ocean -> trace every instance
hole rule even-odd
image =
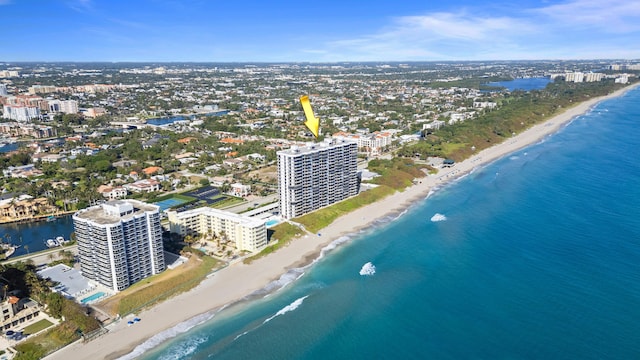
[[[550,137],[483,167],[439,189],[403,213],[388,217],[365,231],[335,241],[312,266],[292,270],[271,286],[280,290],[257,292],[249,299],[187,321],[152,338],[124,359],[283,359],[640,359],[640,164],[637,156],[640,145],[640,89],[635,89],[624,96],[603,102]]]

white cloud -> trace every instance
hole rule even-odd
[[[78,12],[87,12],[93,10],[93,5],[92,0],[72,0],[74,1],[69,1],[67,2],[67,6],[74,10]]]
[[[387,25],[368,35],[325,43],[326,60],[352,59],[359,60],[464,60],[523,59],[607,57],[614,54],[633,54],[640,57],[640,50],[631,51],[627,49],[640,32],[640,2],[621,0],[573,0],[573,1],[536,8],[520,9],[515,13],[491,13],[469,10],[457,12],[439,12],[422,15],[398,17],[391,20]]]
[[[537,13],[548,17],[553,24],[560,28],[571,28],[573,27],[598,29],[605,32],[623,33],[636,31],[640,31],[640,2],[624,0],[609,0],[605,1],[597,0],[575,0],[564,3],[556,4],[541,8],[532,10],[532,13]]]
[[[474,53],[485,56],[480,50],[488,46],[493,47],[517,48],[518,38],[536,33],[536,27],[524,21],[515,18],[503,17],[475,16],[464,13],[450,13],[440,12],[422,16],[409,16],[396,18],[391,24],[377,33],[359,38],[341,40],[328,43],[327,47],[335,52],[342,53],[346,52],[364,59],[381,59],[385,57],[402,60],[454,59],[469,58],[468,53]]]

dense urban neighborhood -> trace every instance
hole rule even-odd
[[[322,120],[321,139],[328,136],[356,140],[361,158],[377,156],[393,150],[407,155],[406,149],[429,133],[443,140],[458,124],[473,122],[525,97],[535,96],[521,91],[509,92],[490,82],[522,78],[542,78],[552,82],[558,96],[579,91],[578,85],[624,84],[634,78],[638,65],[603,61],[585,62],[391,63],[299,64],[146,64],[91,63],[5,64],[0,74],[0,101],[3,106],[2,145],[20,147],[2,159],[4,193],[50,199],[47,205],[28,201],[13,209],[3,209],[4,220],[77,210],[101,200],[127,197],[152,199],[176,190],[211,184],[230,195],[269,194],[276,190],[274,166],[277,151],[310,141],[312,134],[302,125],[303,115],[297,98],[304,94],[310,94],[316,112]],[[459,157],[465,153],[448,139],[445,147],[441,142],[420,156]],[[497,125],[494,134],[503,137],[518,129],[502,129]]]
[[[0,138],[0,223],[54,222],[58,218],[72,216],[75,230],[70,239],[53,239],[46,259],[30,257],[9,264],[18,240],[2,237],[3,262],[0,277],[5,315],[1,327],[12,334],[3,348],[18,346],[16,358],[36,358],[79,339],[88,341],[105,333],[106,325],[195,286],[214,270],[269,254],[301,234],[321,236],[320,230],[344,213],[404,189],[504,141],[581,102],[613,92],[639,81],[640,64],[626,61],[552,61],[324,63],[0,63],[0,102],[2,106]],[[305,115],[298,99],[307,94],[320,121],[320,135],[316,138],[305,125]],[[41,329],[17,332],[18,327],[44,321]],[[48,339],[24,343],[26,336],[39,333]],[[135,287],[146,278],[153,279],[153,286]],[[48,336],[45,329],[56,324],[61,330]]]

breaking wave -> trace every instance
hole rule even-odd
[[[117,359],[120,360],[131,360],[136,358],[166,341],[188,331],[194,327],[203,323],[213,318],[221,309],[215,312],[210,312],[202,314],[180,323],[173,327],[163,331],[155,335],[136,347],[135,347],[133,351]],[[176,349],[180,354],[188,355],[196,350],[197,346],[203,342],[207,341],[207,337],[196,337],[180,343],[180,349]]]
[[[371,276],[375,274],[376,272],[376,267],[370,262],[368,262],[364,264],[359,272],[360,275],[363,276]]]
[[[264,320],[263,324],[268,322],[272,320],[274,318],[282,315],[295,310],[298,308],[309,295],[296,299],[295,301],[281,309],[274,315]]]
[[[430,220],[433,222],[447,221],[447,217],[444,215],[439,213],[436,213],[436,214],[432,216]]]
[[[167,354],[160,357],[159,360],[171,360],[188,358],[197,351],[199,345],[206,342],[209,339],[205,336],[200,336],[196,337],[189,337],[185,342],[181,342],[176,346],[169,347],[171,354]]]

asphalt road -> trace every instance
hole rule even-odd
[[[12,257],[2,262],[4,264],[9,264],[17,262],[22,261],[32,260],[36,266],[47,264],[53,261],[57,260],[61,258],[59,254],[61,250],[70,251],[77,255],[78,251],[77,249],[77,245],[71,245],[69,246],[52,248],[17,257]]]

